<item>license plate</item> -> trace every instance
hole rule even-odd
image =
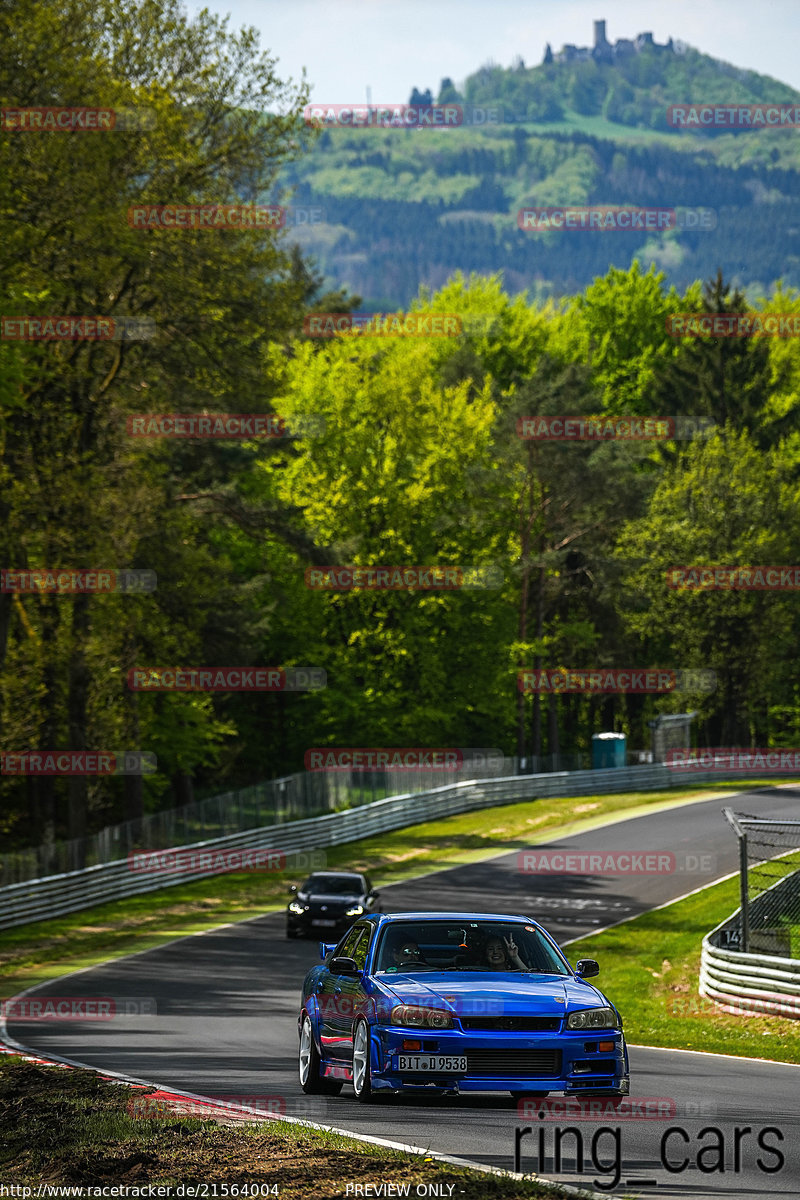
[[[336,923],[335,920],[329,919],[314,919],[311,923],[316,926],[327,927],[334,927]]]
[[[403,1072],[443,1072],[466,1073],[467,1069],[467,1056],[455,1056],[428,1054],[422,1055],[397,1055],[397,1070]]]

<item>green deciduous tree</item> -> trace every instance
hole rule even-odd
[[[30,5],[7,4],[0,14],[0,104],[4,108],[50,105],[132,112],[134,125],[103,132],[4,132],[0,150],[0,292],[3,315],[74,315],[140,321],[136,335],[107,341],[27,342],[13,353],[4,349],[0,379],[0,429],[2,433],[4,564],[20,568],[154,567],[158,540],[176,575],[176,592],[169,594],[170,569],[119,638],[101,611],[108,597],[43,595],[2,599],[0,650],[26,682],[29,708],[23,719],[16,708],[17,686],[6,678],[0,705],[4,746],[13,749],[104,748],[97,739],[111,730],[130,735],[132,717],[118,664],[149,640],[154,652],[182,657],[199,645],[210,651],[203,624],[216,621],[197,603],[175,620],[176,602],[203,565],[225,583],[204,592],[208,602],[238,610],[237,649],[249,643],[228,560],[215,544],[211,523],[221,509],[233,524],[289,529],[291,522],[273,511],[251,514],[231,503],[229,469],[243,470],[249,451],[174,446],[154,451],[132,443],[125,430],[125,415],[143,411],[269,411],[269,391],[262,374],[262,346],[296,325],[303,303],[301,282],[272,230],[139,229],[129,211],[144,204],[233,202],[247,189],[269,190],[282,163],[300,150],[307,136],[299,114],[307,92],[277,78],[274,60],[259,52],[254,30],[234,34],[206,11],[190,22],[175,3],[36,0]],[[51,778],[37,778],[26,789],[29,816],[44,830],[82,833],[91,792],[84,778],[70,779],[68,790]],[[212,719],[192,761],[184,743],[177,768],[187,772],[204,760],[216,727]],[[96,698],[101,693],[125,719],[104,723]],[[193,510],[181,524],[168,515],[173,504]],[[5,781],[4,792],[12,788],[21,820],[20,786]],[[170,632],[161,642],[145,633],[162,625]],[[108,678],[121,686],[110,696]]]

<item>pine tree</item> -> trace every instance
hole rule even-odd
[[[654,404],[652,411],[710,417],[720,426],[730,422],[738,429],[756,430],[770,390],[769,349],[764,339],[749,337],[724,337],[700,335],[683,338],[674,357],[666,361],[656,375],[653,386]],[[730,296],[730,285],[724,284],[721,269],[715,278],[705,283],[701,313],[744,313],[749,310],[744,296],[737,288]]]

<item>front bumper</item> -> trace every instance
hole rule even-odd
[[[333,924],[321,925],[314,922],[318,919],[307,913],[300,915],[291,913],[287,911],[286,917],[287,923],[287,930],[307,936],[311,936],[327,942],[337,942],[358,918],[341,915],[327,919],[333,921]]]
[[[629,1085],[628,1057],[622,1030],[570,1031],[554,1033],[467,1033],[461,1030],[429,1031],[372,1026],[372,1084],[375,1091],[444,1090],[456,1093],[495,1091],[550,1091],[571,1095],[599,1091],[626,1093]],[[467,1057],[466,1072],[440,1072],[398,1071],[397,1055],[416,1053]],[[403,1042],[419,1041],[420,1050],[403,1049]]]

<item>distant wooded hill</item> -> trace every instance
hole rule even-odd
[[[293,233],[305,251],[313,253],[330,286],[344,286],[363,297],[363,308],[405,307],[422,284],[438,288],[456,271],[488,273],[503,270],[506,288],[538,296],[574,294],[611,265],[626,267],[634,257],[657,264],[679,289],[722,270],[727,278],[755,295],[778,279],[800,287],[800,154],[798,129],[683,132],[669,127],[666,114],[669,104],[784,104],[800,102],[800,93],[768,77],[725,64],[687,47],[679,54],[659,48],[646,49],[619,62],[554,62],[533,68],[485,66],[469,77],[460,92],[445,78],[434,100],[502,110],[501,123],[447,130],[325,129],[310,154],[284,173],[282,183],[298,187],[294,201],[323,207],[325,222]],[[707,232],[617,233],[522,233],[515,216],[524,205],[712,206],[719,214],[716,229]]]

